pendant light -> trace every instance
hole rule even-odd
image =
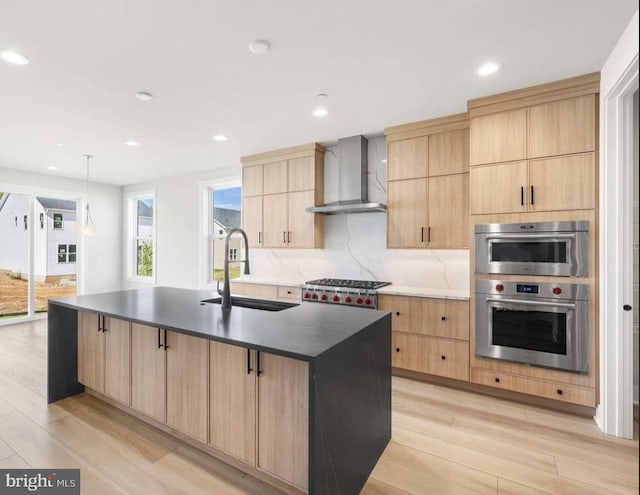
[[[86,192],[87,202],[86,207],[85,218],[82,230],[82,234],[87,236],[91,236],[96,235],[97,229],[92,219],[90,211],[89,200],[89,162],[92,157],[93,156],[89,154],[85,154],[86,162]]]

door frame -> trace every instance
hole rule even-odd
[[[633,255],[632,250],[633,228],[632,190],[633,184],[633,95],[638,88],[638,10],[634,15],[602,69],[600,103],[600,139],[601,143],[599,172],[600,182],[599,190],[600,206],[599,224],[600,230],[599,239],[600,287],[599,292],[600,314],[599,321],[600,371],[599,375],[600,395],[595,418],[600,429],[605,433],[624,438],[633,438],[633,344],[632,311],[623,311],[623,304],[633,304]]]

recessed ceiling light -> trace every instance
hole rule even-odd
[[[383,159],[382,158],[381,163],[386,164],[387,163],[387,159]]]
[[[52,165],[51,165],[47,167],[48,170],[52,170],[53,171],[57,170],[57,167]]]
[[[29,63],[29,59],[25,56],[19,53],[9,50],[4,50],[0,52],[0,59],[8,63],[16,65],[25,65]]]
[[[267,40],[255,40],[249,44],[249,49],[252,53],[260,55],[268,52],[271,46]]]
[[[222,134],[218,134],[213,137],[214,140],[218,142],[224,142],[228,141],[229,138],[226,135]]]
[[[55,146],[62,147],[64,144],[62,142],[59,141],[55,143],[57,145]]]
[[[316,117],[324,117],[328,115],[328,109],[324,107],[317,107],[319,108],[315,108],[312,112],[312,115]]]
[[[487,76],[495,73],[502,68],[503,64],[498,62],[486,62],[479,66],[476,70],[476,74],[482,76]]]
[[[142,101],[149,101],[153,99],[153,95],[151,93],[143,91],[142,91],[135,93],[136,98]]]
[[[135,147],[140,145],[140,143],[134,140],[129,140],[125,141],[125,144],[129,146]]]

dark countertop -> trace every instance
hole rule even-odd
[[[303,360],[310,360],[389,314],[388,312],[307,302],[302,302],[299,306],[275,312],[237,307],[233,307],[228,317],[224,318],[219,304],[200,304],[201,300],[217,297],[216,292],[160,287],[51,299],[50,303],[81,310],[85,310],[134,322],[259,350],[287,356]]]

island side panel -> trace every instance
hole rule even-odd
[[[78,382],[77,370],[78,366],[77,310],[58,305],[53,302],[48,303],[48,354],[47,365],[48,395],[47,399],[49,403],[83,392],[85,387]]]
[[[310,443],[310,480],[309,493],[314,495],[355,494],[359,493],[391,438],[391,317],[388,313],[384,318],[367,327],[360,332],[317,357],[312,362],[310,382],[311,386]]]

